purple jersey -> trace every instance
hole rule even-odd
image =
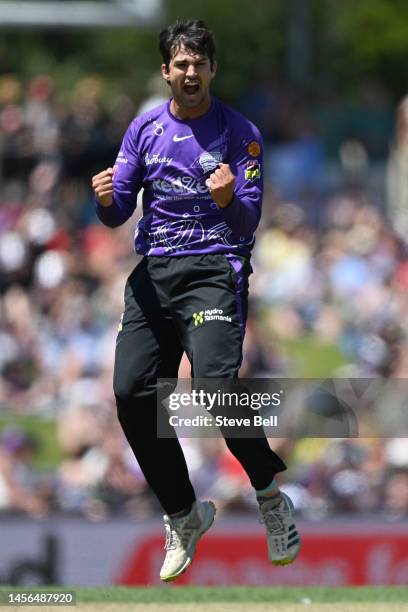
[[[208,253],[235,253],[248,256],[254,243],[254,233],[260,220],[263,188],[262,175],[262,143],[260,134],[256,127],[243,116],[213,97],[209,111],[196,119],[180,120],[171,114],[170,101],[134,119],[126,132],[115,165],[113,204],[109,207],[97,206],[97,215],[106,226],[115,227],[125,222],[134,213],[138,191],[143,187],[143,215],[136,227],[135,238],[136,252],[143,255],[190,255]],[[226,209],[219,208],[211,197],[205,182],[221,162],[228,163],[236,178],[232,203]]]

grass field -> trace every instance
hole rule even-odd
[[[161,612],[253,612],[344,612],[408,612],[408,587],[315,588],[237,587],[183,587],[163,586],[165,587],[137,588],[116,587],[108,588],[71,588],[66,590],[75,590],[77,598],[77,605],[64,608],[86,612]],[[13,611],[37,612],[41,609],[50,612],[61,610],[61,606],[12,606]],[[43,593],[63,589],[43,588]],[[1,587],[0,592],[7,588]]]

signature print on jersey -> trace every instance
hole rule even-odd
[[[225,222],[221,222],[206,230],[198,218],[192,217],[164,223],[159,226],[152,234],[151,248],[155,249],[159,247],[163,248],[168,252],[183,247],[190,248],[194,245],[198,247],[202,241],[220,241],[225,245],[231,248],[235,247],[232,237],[233,233]],[[254,240],[252,235],[243,244],[250,244]]]
[[[167,252],[178,247],[187,245],[191,243],[199,243],[203,241],[205,233],[204,228],[201,222],[194,218],[188,219],[181,219],[174,221],[165,223],[156,229],[152,237],[152,248],[164,247]]]

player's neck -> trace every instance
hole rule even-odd
[[[180,105],[174,98],[171,99],[170,104],[170,112],[178,119],[185,120],[190,119],[194,119],[206,114],[209,110],[211,106],[211,97],[209,96],[195,107],[191,108]]]

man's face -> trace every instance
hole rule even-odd
[[[182,108],[195,109],[208,105],[210,98],[209,88],[212,79],[215,73],[215,65],[211,68],[209,58],[186,48],[182,45],[171,58],[168,70],[165,64],[162,65],[162,70],[163,76],[170,84],[175,102]]]

